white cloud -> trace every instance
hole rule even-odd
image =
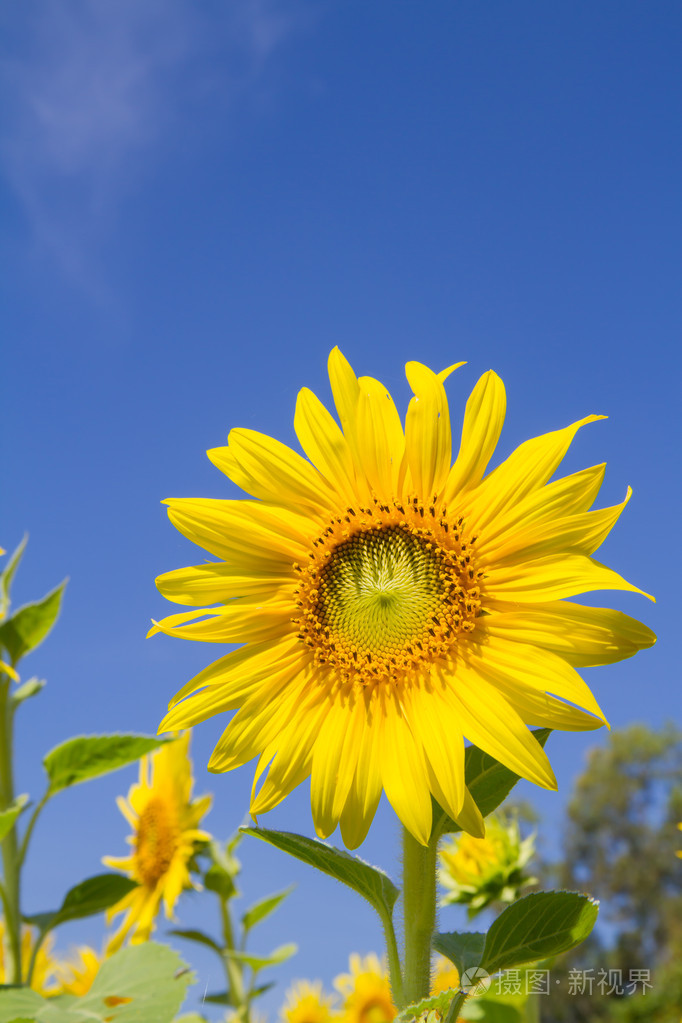
[[[301,9],[289,2],[282,5],[273,0],[227,0],[214,6],[185,0],[48,0],[11,6],[13,12],[8,38],[13,52],[5,56],[0,67],[7,97],[5,126],[0,142],[0,157],[7,181],[23,202],[38,252],[49,252],[71,278],[91,277],[92,245],[116,210],[118,199],[133,188],[163,142],[180,129],[190,103],[210,91],[211,99],[226,110],[233,98],[258,80],[271,57],[299,23]]]

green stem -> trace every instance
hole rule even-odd
[[[2,850],[5,920],[7,954],[6,981],[12,984],[22,984],[21,955],[20,873],[18,856],[16,826],[11,828],[2,842]],[[0,686],[0,810],[6,809],[14,801],[13,760],[13,709],[9,696],[10,681],[4,678]]]
[[[47,791],[39,802],[35,807],[30,817],[17,855],[19,868],[22,866],[27,852],[29,842],[36,822],[41,812],[51,797],[51,793]]]
[[[228,955],[223,955],[227,982],[232,1004],[236,1008],[238,1017],[244,1023],[248,1023],[248,1005],[245,999],[243,971],[242,964]],[[236,951],[233,928],[227,899],[220,898],[222,927],[223,931],[224,951],[229,952]]]
[[[408,1004],[405,997],[401,964],[393,922],[390,914],[380,914],[384,932],[389,972],[390,985],[394,1002],[399,1010]]]
[[[427,847],[416,841],[407,829],[403,829],[404,964],[405,996],[408,1005],[415,1003],[430,995],[431,945],[436,919],[436,855],[438,835],[434,833]]]

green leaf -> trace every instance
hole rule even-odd
[[[49,1003],[32,989],[17,987],[12,988],[8,987],[0,990],[0,1023],[13,1023],[17,1020],[26,1020],[32,1023],[39,1018],[37,1013]]]
[[[170,1023],[182,1005],[188,984],[194,979],[179,955],[167,946],[151,942],[146,943],[121,949],[113,956],[103,962],[88,993],[77,1001],[79,1008],[95,1013],[95,1019],[105,1018],[113,1023]],[[120,998],[131,999],[124,1004],[112,1005],[112,1000]]]
[[[503,802],[520,779],[518,775],[475,746],[469,746],[465,751],[465,780],[471,794],[478,806],[483,817],[487,816]],[[450,819],[436,803],[437,810],[434,814],[434,821],[439,821],[439,831],[443,834],[461,831],[460,825]],[[551,729],[534,729],[532,733],[543,748],[551,732]]]
[[[588,936],[595,924],[598,912],[598,903],[588,896],[573,892],[539,892],[527,895],[503,911],[488,930],[481,966],[491,973],[561,953],[579,944]]]
[[[259,971],[267,967],[281,964],[296,954],[298,950],[298,946],[292,942],[281,946],[276,949],[268,956],[258,956],[250,953],[233,950],[224,950],[223,954],[227,957],[250,967],[255,971]]]
[[[244,931],[247,931],[271,914],[293,890],[295,886],[291,886],[281,892],[264,898],[247,909],[242,916],[242,924]]]
[[[260,985],[252,990],[251,995],[252,999],[260,996],[275,986],[275,982],[271,982]]]
[[[214,1004],[229,1006],[233,1006],[233,1001],[228,991],[223,992],[206,994],[202,996],[203,1001]]]
[[[234,851],[242,837],[237,834],[223,846],[215,840],[211,840],[201,853],[210,855],[211,864],[204,874],[203,879],[205,887],[219,895],[222,900],[226,901],[239,895],[236,885],[235,880],[241,869],[241,864],[234,854]]]
[[[213,862],[203,876],[203,880],[205,888],[218,894],[224,902],[238,894],[233,879],[223,868]]]
[[[426,998],[419,1002],[405,1007],[397,1016],[394,1023],[410,1023],[414,1020],[422,1020],[426,1023],[438,1023],[446,1017],[453,995],[453,991],[449,990]]]
[[[213,938],[201,931],[193,929],[173,929],[168,932],[169,934],[208,946],[216,952],[222,957],[223,952],[220,946]]]
[[[51,630],[59,613],[64,588],[66,584],[66,579],[62,584],[45,596],[41,601],[24,606],[0,625],[0,643],[8,652],[14,665],[27,653],[36,648]]]
[[[109,735],[76,737],[66,741],[48,752],[44,759],[43,763],[49,779],[49,792],[53,794],[68,787],[115,770],[137,760],[142,756],[149,753],[168,740],[150,736],[131,734],[113,734]]]
[[[44,999],[35,992],[24,987],[0,992],[0,1023],[14,1023],[18,1019],[26,1019],[31,1023],[110,1023],[172,1023],[181,1005],[192,977],[177,953],[165,946],[148,942],[140,945],[122,949],[102,964],[88,993],[82,997],[68,999]]]
[[[24,683],[18,686],[12,693],[10,698],[13,704],[17,705],[40,692],[45,686],[45,681],[35,677],[28,680]]]
[[[29,536],[25,534],[22,540],[11,556],[0,576],[0,618],[4,618],[10,605],[10,590],[14,575],[22,557]]]
[[[391,917],[393,907],[400,893],[389,877],[382,871],[373,867],[358,857],[319,841],[295,834],[258,828],[241,828],[242,832],[261,839],[347,885],[367,900],[382,918],[386,916]]]
[[[24,917],[27,923],[36,925],[44,933],[67,921],[89,917],[110,908],[136,887],[136,882],[120,874],[114,873],[104,873],[85,880],[68,891],[59,909],[53,912],[35,914]]]
[[[4,810],[0,812],[0,842],[9,833],[18,817],[28,804],[29,798],[28,794],[23,794],[16,797],[10,805]]]
[[[453,932],[436,934],[433,939],[433,948],[438,952],[447,957],[456,967],[461,977],[465,971],[478,967],[481,962],[486,940],[486,934],[479,932],[465,932],[461,933]]]
[[[189,1013],[176,1017],[173,1023],[208,1023],[208,1021],[202,1016],[196,1013]]]

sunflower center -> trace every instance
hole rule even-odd
[[[138,874],[142,882],[149,887],[155,887],[160,878],[168,871],[177,847],[177,828],[173,817],[164,800],[157,796],[152,796],[139,817],[135,847],[135,858]]]
[[[347,511],[346,516],[333,522],[314,544],[310,565],[301,570],[302,580],[298,590],[301,616],[295,620],[300,627],[299,637],[312,649],[317,663],[333,666],[342,681],[370,682],[397,678],[401,671],[417,669],[426,662],[446,654],[460,633],[471,631],[480,608],[479,573],[473,568],[471,544],[462,538],[461,531],[431,509],[426,517],[423,508],[395,506]]]
[[[440,603],[439,569],[437,551],[428,548],[421,539],[396,525],[356,534],[337,546],[327,564],[320,573],[317,614],[332,636],[346,648],[362,654],[386,655],[401,649],[421,636],[427,623],[438,610]]]

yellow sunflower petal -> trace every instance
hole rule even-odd
[[[617,610],[584,606],[563,601],[534,604],[527,609],[486,616],[482,626],[489,635],[539,647],[558,654],[575,667],[609,664],[634,655],[639,650],[653,645],[656,641],[656,635],[641,622]]]
[[[133,809],[125,798],[121,797],[117,797],[116,802],[119,809],[122,814],[128,822],[133,829],[137,822],[137,816]]]
[[[412,733],[421,740],[426,759],[432,770],[432,778],[438,779],[438,784],[441,804],[454,820],[463,808],[465,790],[464,777],[464,743],[460,725],[457,719],[456,711],[444,697],[438,685],[428,688],[415,688],[412,692],[405,694],[404,701]]]
[[[246,573],[237,573],[231,565],[209,563],[174,570],[157,577],[156,585],[162,595],[176,603],[192,606],[226,602],[239,597],[280,600],[285,597],[292,598],[296,583],[289,575],[259,574],[253,571]]]
[[[577,731],[594,730],[603,726],[605,722],[602,717],[597,717],[570,705],[563,703],[547,693],[532,690],[530,687],[523,687],[518,682],[512,685],[498,680],[496,686],[527,725],[535,727],[548,727],[554,729]]]
[[[364,841],[378,806],[383,787],[381,773],[380,750],[380,733],[376,724],[365,719],[364,732],[359,742],[358,760],[355,772],[340,819],[341,834],[345,845],[350,849],[356,848]]]
[[[258,682],[251,682],[251,684],[242,687],[235,692],[220,685],[210,686],[184,700],[172,707],[160,723],[158,727],[158,734],[183,728],[189,728],[217,714],[225,713],[238,708],[243,701],[251,695]]]
[[[352,446],[354,437],[353,430],[355,419],[355,412],[360,390],[358,380],[348,361],[337,346],[330,353],[328,363],[329,378],[336,409],[345,435]]]
[[[447,508],[462,491],[476,486],[482,478],[499,439],[506,413],[506,397],[504,385],[498,376],[491,370],[481,377],[472,392],[466,406],[460,448],[457,458],[449,473],[443,495],[443,501]]]
[[[462,829],[472,836],[481,838],[485,836],[485,824],[484,819],[468,788],[465,788],[463,806],[457,815],[454,819]]]
[[[312,391],[304,387],[298,394],[294,419],[294,427],[301,446],[312,462],[336,490],[343,504],[353,505],[358,499],[352,455],[348,441],[327,409]]]
[[[462,667],[451,685],[452,696],[458,707],[464,733],[473,743],[521,776],[545,788],[556,788],[556,780],[548,759],[542,748],[506,699],[500,694],[499,690],[472,671]]]
[[[301,705],[310,691],[311,677],[311,665],[306,665],[291,677],[288,672],[263,684],[260,690],[244,703],[241,709],[234,717],[213,751],[208,766],[209,771],[220,772],[238,766],[259,755],[274,738],[285,729],[290,719],[301,710]]]
[[[222,558],[234,566],[277,574],[289,571],[292,561],[304,559],[306,553],[308,540],[296,531],[296,520],[290,511],[262,507],[257,502],[198,499],[170,499],[165,502],[168,506],[168,518],[182,534],[217,557]]]
[[[207,458],[238,487],[248,494],[253,494],[252,487],[257,485],[253,479],[240,465],[233,450],[228,446],[222,446],[206,450]]]
[[[388,501],[397,496],[399,472],[405,448],[405,442],[400,418],[391,395],[379,381],[369,377],[363,377],[358,380],[359,392],[355,410],[355,432],[358,446],[362,454],[362,463],[368,482],[377,495]]]
[[[548,601],[599,590],[624,590],[639,593],[653,600],[651,596],[628,582],[619,575],[594,559],[580,554],[542,556],[526,563],[508,563],[488,565],[486,569],[485,587],[488,599],[493,608],[500,602],[515,603]]]
[[[494,542],[481,545],[481,556],[480,563],[483,569],[488,561],[496,564],[524,562],[532,558],[554,555],[566,551],[590,555],[599,547],[613,527],[631,497],[632,491],[628,488],[624,501],[616,506],[544,521],[519,528]]]
[[[549,650],[516,641],[509,641],[503,636],[486,633],[485,642],[467,652],[468,666],[489,681],[496,683],[500,680],[546,692],[570,701],[600,718],[606,724],[606,719],[592,692],[578,673],[566,661]],[[487,623],[481,625],[482,632]]]
[[[426,764],[421,745],[415,738],[400,711],[392,694],[386,694],[386,702],[394,706],[386,708],[383,724],[382,762],[381,766],[384,789],[388,799],[403,824],[419,843],[428,844],[432,823],[432,809]]]
[[[281,638],[278,643],[267,642],[260,644],[253,643],[235,650],[214,662],[190,680],[171,700],[169,706],[172,707],[191,694],[206,686],[221,684],[236,694],[247,695],[253,684],[293,662],[300,663],[300,643],[295,636],[289,635]]]
[[[219,608],[203,609],[199,611],[169,616],[159,622],[155,622],[148,635],[153,635],[157,631],[185,639],[219,643],[230,643],[243,641],[260,642],[268,640],[276,640],[291,629],[290,620],[290,606],[286,603],[273,603],[260,606],[236,603]],[[211,616],[203,621],[190,621],[190,615],[196,617],[201,614]]]
[[[587,511],[595,500],[604,477],[605,462],[559,479],[529,494],[522,500],[515,503],[488,525],[478,547],[482,552],[514,535],[518,529],[526,529],[534,526],[539,527],[558,518]]]
[[[325,838],[333,832],[338,823],[354,778],[366,711],[365,702],[362,695],[351,692],[346,696],[337,698],[327,710],[320,728],[313,755],[311,775],[311,803],[313,819],[318,837]]]
[[[544,485],[562,460],[579,428],[590,423],[606,418],[600,415],[591,415],[563,429],[539,436],[523,443],[477,487],[476,491],[468,497],[467,512],[473,529],[478,533],[498,516],[534,490]]]
[[[269,501],[297,506],[308,505],[315,509],[326,504],[330,509],[335,507],[333,491],[322,476],[308,461],[284,444],[266,435],[253,430],[240,428],[231,430],[228,439],[228,444],[239,464],[254,480],[253,496]]]
[[[316,706],[311,708],[293,721],[277,736],[261,756],[254,780],[249,811],[253,818],[272,809],[311,774],[313,749],[322,723],[327,712],[326,704],[320,700]],[[256,789],[259,778],[267,766],[267,775],[257,795]]]
[[[405,431],[405,447],[413,485],[423,502],[431,503],[433,496],[439,493],[450,469],[451,459],[451,429],[448,403],[442,380],[432,370],[418,362],[409,362],[406,366],[406,376],[415,396],[410,402],[407,413]]]

